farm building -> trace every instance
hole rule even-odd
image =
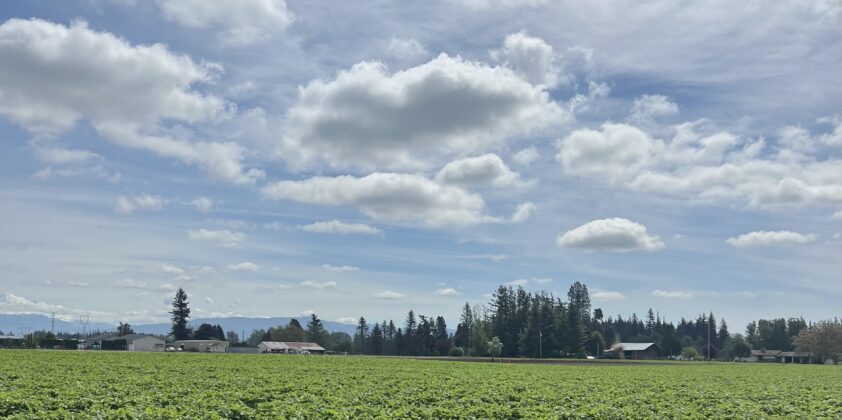
[[[26,343],[26,337],[21,336],[7,335],[0,335],[0,348],[16,348],[25,347]]]
[[[759,350],[751,350],[751,356],[748,361],[755,362],[777,362],[782,352],[781,350],[770,350],[763,349]]]
[[[274,342],[264,341],[259,344],[258,348],[261,353],[301,354],[325,354],[325,349],[316,343],[304,342]]]
[[[604,352],[610,354],[614,354],[621,358],[636,360],[651,360],[660,358],[660,350],[655,343],[616,343],[609,349]]]
[[[78,345],[80,349],[109,350],[121,350],[147,352],[158,351],[164,351],[165,340],[153,335],[145,334],[129,334],[124,336],[110,335],[102,335],[91,337]]]
[[[195,352],[201,352],[224,353],[229,345],[228,341],[214,340],[178,340],[173,343],[176,348],[180,348],[182,351]]]

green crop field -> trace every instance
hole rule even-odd
[[[440,418],[766,418],[774,417],[842,418],[842,366],[772,365],[746,364],[588,365],[561,366],[473,363],[358,357],[92,352],[24,351],[0,350],[0,416],[18,418],[72,417],[131,418],[369,418],[373,417]]]

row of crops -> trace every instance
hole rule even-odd
[[[555,366],[448,362],[382,358],[314,356],[269,357],[258,355],[38,351],[0,350],[0,416],[18,418],[102,417],[107,418],[368,418],[375,417],[450,418],[616,418],[672,417],[693,418],[756,418],[769,417],[842,418],[842,366],[730,364],[712,364]]]

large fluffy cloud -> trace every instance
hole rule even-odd
[[[334,80],[316,80],[301,88],[297,103],[288,111],[286,129],[279,151],[290,166],[299,169],[318,161],[337,168],[353,168],[361,170],[427,168],[445,158],[459,157],[498,146],[508,136],[525,134],[559,120],[565,114],[542,88],[532,85],[507,68],[495,67],[442,54],[430,62],[392,74],[379,62],[362,62],[338,74]]]
[[[391,221],[420,221],[432,226],[459,225],[473,225],[486,222],[501,222],[501,220],[485,214],[485,203],[481,196],[467,191],[459,187],[440,184],[422,176],[413,174],[381,173],[374,173],[364,177],[345,176],[333,177],[315,177],[300,181],[281,181],[270,184],[263,188],[262,192],[265,197],[277,200],[288,200],[317,205],[342,206],[355,206],[365,214],[375,219]]]
[[[192,87],[197,84],[213,82],[220,69],[217,65],[194,62],[190,57],[172,53],[165,45],[133,45],[109,33],[93,31],[82,21],[66,26],[37,19],[28,20],[12,19],[0,25],[0,111],[1,115],[22,126],[40,138],[39,147],[46,147],[43,138],[50,138],[70,129],[81,120],[88,120],[101,135],[124,146],[148,151],[201,167],[218,178],[235,182],[251,182],[257,173],[243,173],[241,166],[245,151],[235,143],[196,142],[163,134],[162,121],[179,121],[187,124],[217,120],[230,112],[231,105],[219,98],[197,92]],[[88,153],[49,153],[49,159],[74,160],[91,158]]]
[[[667,141],[654,138],[640,129],[629,125],[606,123],[598,130],[585,129],[577,130],[559,141],[557,158],[566,174],[589,178],[638,191],[651,192],[706,201],[742,202],[754,207],[769,207],[815,205],[832,205],[842,203],[842,161],[838,157],[838,152],[829,148],[833,134],[814,136],[805,131],[784,130],[778,143],[770,148],[763,139],[745,139],[727,132],[705,130],[700,123],[687,123],[672,127],[672,138]],[[794,139],[799,136],[807,139]]]
[[[592,250],[623,251],[644,250],[648,251],[662,249],[665,245],[658,237],[648,234],[645,226],[623,218],[612,218],[592,221],[558,236],[557,243],[560,247]]]
[[[282,31],[293,22],[294,16],[288,9],[285,0],[217,0],[213,1],[195,0],[156,0],[167,18],[189,27],[197,27],[202,28],[213,27],[222,29],[221,35],[224,42],[239,45],[248,44],[265,39],[275,33]]]
[[[815,241],[818,235],[812,234],[802,234],[797,232],[787,231],[755,231],[727,239],[727,243],[736,247],[743,247],[766,246],[781,245],[804,244]]]

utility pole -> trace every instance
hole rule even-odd
[[[707,356],[708,362],[709,364],[711,360],[710,353],[711,349],[710,336],[711,326],[710,319],[710,315],[708,316],[707,325]]]
[[[543,331],[539,330],[539,358],[543,359],[542,344],[542,332]]]
[[[55,332],[55,312],[51,312],[51,332],[54,336]]]

